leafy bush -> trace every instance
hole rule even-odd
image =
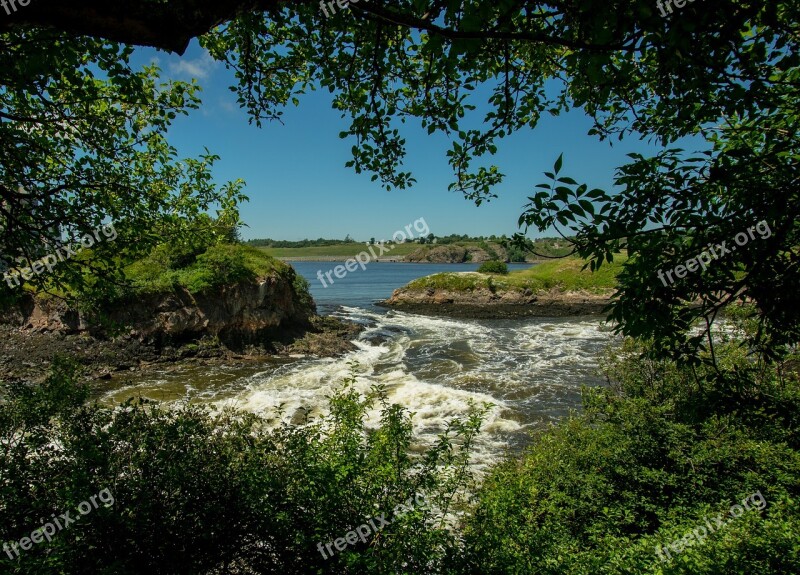
[[[474,510],[466,520],[464,573],[586,574],[671,573],[700,574],[735,573],[762,574],[800,572],[796,541],[800,540],[800,454],[797,449],[800,384],[796,375],[785,377],[777,367],[757,373],[733,349],[717,349],[723,367],[720,373],[676,367],[674,363],[647,360],[647,345],[631,344],[604,363],[612,387],[585,391],[586,412],[538,435],[520,461],[509,461],[498,467],[481,487]],[[768,502],[762,513],[750,512],[663,564],[655,548],[673,542],[758,490]],[[720,379],[742,382],[741,370],[747,371],[750,386],[725,386]],[[714,399],[723,389],[725,402]]]
[[[216,287],[274,273],[285,276],[293,282],[295,289],[301,289],[304,285],[296,283],[293,270],[289,265],[272,258],[256,248],[242,245],[218,244],[209,247],[194,258],[190,264],[179,268],[166,247],[160,246],[153,250],[149,256],[125,268],[126,275],[132,284],[134,294],[170,292],[177,287],[185,288],[191,293],[200,293]]]
[[[490,260],[482,263],[477,271],[480,273],[501,274],[505,275],[509,273],[508,267],[506,263],[501,261],[494,260]]]
[[[215,413],[194,404],[169,409],[143,401],[130,401],[116,410],[84,403],[87,391],[75,385],[71,366],[61,363],[43,386],[8,385],[0,389],[0,446],[0,541],[19,541],[54,515],[75,509],[77,504],[107,488],[115,498],[113,507],[96,509],[46,542],[35,545],[13,560],[0,553],[0,572],[12,574],[88,573],[117,574],[346,573],[443,572],[447,552],[454,547],[454,535],[444,527],[444,513],[471,483],[467,464],[472,440],[481,425],[481,410],[476,408],[466,420],[454,421],[438,442],[425,449],[413,444],[411,417],[403,408],[387,403],[385,391],[376,387],[364,396],[356,391],[351,377],[330,396],[330,414],[315,420],[300,418],[300,426],[230,409]],[[379,535],[350,546],[326,560],[319,552],[318,543],[327,543],[384,512],[390,512],[416,494],[423,493],[430,505],[416,508],[383,528]],[[376,407],[381,415],[376,427],[366,426],[367,413]]]
[[[254,279],[256,274],[246,266],[244,250],[240,246],[232,245],[216,245],[211,247],[204,253],[198,256],[194,267],[190,268],[184,279],[184,283],[191,293],[199,293],[226,284],[237,283],[246,280]]]
[[[292,286],[295,296],[296,306],[301,309],[306,309],[316,314],[316,305],[310,293],[310,285],[308,281],[305,277],[297,273],[292,269],[294,276]]]
[[[526,252],[518,246],[515,245],[507,247],[508,258],[510,262],[519,263],[524,263],[526,260]]]

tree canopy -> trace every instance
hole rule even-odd
[[[128,63],[131,49],[118,41],[182,51],[191,36],[235,73],[237,99],[254,123],[281,118],[282,109],[310,90],[329,89],[333,107],[351,120],[342,137],[353,139],[351,166],[391,189],[414,185],[413,174],[404,170],[403,124],[412,121],[453,140],[446,157],[455,174],[451,187],[478,204],[491,199],[504,174],[490,160],[502,139],[521,129],[535,128],[541,116],[580,108],[594,120],[591,132],[599,138],[648,138],[664,145],[664,151],[652,158],[636,156],[618,170],[616,191],[593,190],[561,173],[573,158],[558,159],[545,187],[534,189],[520,224],[575,237],[575,251],[596,267],[624,248],[630,257],[611,314],[624,333],[654,338],[660,351],[686,358],[714,342],[690,331],[694,319],[714,320],[721,308],[736,300],[754,301],[760,326],[754,344],[775,353],[799,336],[797,120],[800,7],[796,2],[703,1],[688,4],[664,16],[651,0],[478,1],[401,0],[390,4],[361,1],[327,15],[316,2],[144,2],[138,7],[85,4],[95,17],[59,19],[44,11],[52,2],[39,0],[3,22],[0,58],[0,182],[4,201],[3,254],[19,256],[35,232],[105,217],[127,217],[134,236],[222,202],[227,219],[241,194],[238,182],[217,190],[209,174],[213,156],[179,162],[163,136],[172,117],[198,104],[192,84],[159,82],[156,68],[133,71]],[[763,220],[770,227],[771,237],[750,240],[698,272],[666,284],[656,275],[699,255],[710,244],[728,243]],[[692,149],[677,149],[676,143],[687,137]],[[476,114],[479,101],[490,111]]]

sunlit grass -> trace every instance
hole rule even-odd
[[[289,265],[273,258],[256,248],[240,245],[221,245],[212,247],[205,253],[198,257],[197,261],[186,267],[177,269],[171,267],[169,259],[161,252],[156,250],[149,256],[132,264],[125,269],[126,276],[131,282],[137,294],[167,293],[178,287],[186,288],[190,293],[199,293],[215,286],[250,278],[269,275],[276,272],[281,276],[289,272]]]
[[[597,271],[593,273],[587,268],[582,269],[586,261],[576,258],[568,258],[546,262],[524,270],[513,271],[504,276],[481,274],[475,272],[459,273],[440,273],[415,280],[408,284],[409,289],[444,289],[458,291],[486,288],[494,290],[520,290],[529,289],[536,291],[555,289],[565,291],[583,290],[593,292],[604,292],[615,288],[617,275],[627,257],[619,254],[612,263],[606,263]]]

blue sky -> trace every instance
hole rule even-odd
[[[348,234],[359,240],[390,237],[393,232],[423,216],[434,234],[509,235],[517,231],[516,222],[535,184],[545,181],[544,171],[550,170],[559,153],[564,152],[564,173],[593,187],[610,188],[615,167],[625,162],[627,152],[649,153],[655,148],[632,138],[611,144],[586,135],[591,123],[579,110],[560,117],[544,116],[535,130],[528,129],[498,142],[498,154],[491,159],[507,175],[504,183],[496,189],[499,197],[478,207],[458,193],[446,190],[453,177],[445,155],[449,142],[442,136],[430,136],[417,125],[404,124],[408,153],[404,169],[412,171],[418,182],[412,189],[386,191],[366,173],[358,174],[343,165],[351,158],[352,139],[340,139],[338,135],[349,123],[331,108],[331,94],[317,91],[302,98],[300,106],[287,108],[282,123],[265,123],[261,129],[249,124],[227,87],[233,84],[232,73],[210,59],[195,43],[182,57],[146,49],[139,50],[134,61],[144,63],[156,59],[165,77],[186,80],[194,76],[202,87],[203,108],[175,121],[168,138],[183,157],[200,155],[205,148],[221,157],[213,174],[219,183],[242,177],[250,202],[242,206],[241,215],[248,227],[242,231],[245,239],[269,237],[276,239],[343,238]]]

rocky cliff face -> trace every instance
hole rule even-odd
[[[84,334],[101,337],[121,331],[144,342],[177,344],[198,339],[204,336],[216,337],[232,347],[259,343],[271,339],[281,339],[285,332],[298,331],[308,326],[311,316],[316,312],[312,303],[305,303],[285,277],[273,276],[222,287],[212,292],[194,295],[181,288],[171,293],[148,296],[118,305],[99,316],[89,316],[80,311],[70,308],[61,300],[27,296],[17,305],[0,316],[0,323],[34,333],[51,332],[65,335]]]
[[[83,376],[88,380],[109,380],[124,376],[130,371],[146,370],[164,364],[187,363],[204,365],[262,359],[268,356],[336,356],[355,349],[352,341],[364,327],[331,318],[317,317],[314,302],[302,288],[296,286],[294,271],[277,274],[229,285],[195,296],[182,288],[171,293],[149,296],[115,305],[101,315],[89,315],[67,307],[64,301],[27,296],[11,308],[0,313],[0,380],[43,381],[56,357],[67,357],[81,365]]]
[[[488,245],[490,252],[479,247],[473,246],[466,247],[458,245],[443,245],[434,247],[424,246],[418,249],[406,256],[405,261],[414,262],[447,263],[482,262],[497,259],[504,261],[508,261],[507,251],[500,245],[492,243]]]
[[[482,287],[471,290],[462,290],[404,287],[394,291],[391,297],[378,305],[413,313],[470,318],[552,317],[602,314],[604,307],[610,303],[611,292],[603,295],[580,291],[569,292],[554,290],[535,292],[529,289],[490,289]]]

